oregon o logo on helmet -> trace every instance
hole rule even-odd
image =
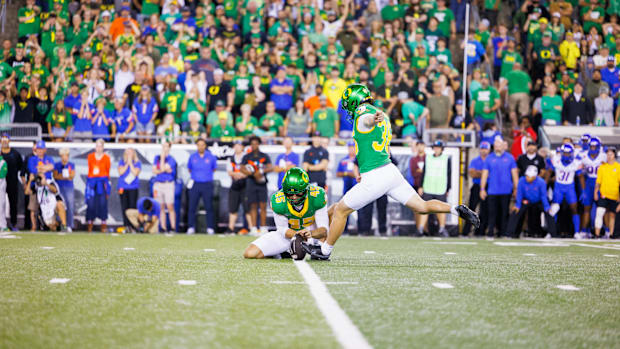
[[[352,92],[352,89],[351,88],[347,88],[344,92],[343,95],[343,99],[348,99],[350,96]]]
[[[303,172],[302,175],[302,179],[303,179],[305,183],[308,183],[309,182],[309,178],[307,174],[308,173]]]

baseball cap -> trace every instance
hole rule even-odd
[[[614,62],[615,60],[616,59],[612,56],[608,56],[607,61],[610,62]]]
[[[486,141],[484,141],[480,143],[479,148],[482,149],[490,149],[491,147],[490,143]]]
[[[225,106],[224,101],[220,100],[217,100],[215,104],[215,106]]]
[[[530,165],[532,166],[528,166],[525,172],[525,175],[528,177],[534,177],[538,175],[538,169],[536,166]]]
[[[181,8],[181,12],[190,12],[190,10],[189,6],[184,6]]]
[[[215,75],[222,75],[224,74],[223,70],[218,68],[219,69],[215,69],[213,73]]]
[[[46,149],[46,145],[45,141],[41,140],[36,143],[36,148],[39,149]]]
[[[417,28],[416,30],[416,34],[424,34],[424,32],[422,28]]]
[[[325,95],[323,94],[322,93],[319,97],[319,100],[326,100],[327,99]]]
[[[555,12],[552,14],[554,16],[552,17],[561,18],[561,14],[559,12]]]
[[[547,18],[543,17],[539,19],[539,23],[543,23],[547,24],[548,22]]]
[[[543,34],[543,37],[552,37],[552,33],[547,31]]]
[[[6,138],[10,139],[10,136],[7,132],[3,132],[1,136],[1,138]]]
[[[432,143],[432,147],[442,147],[443,149],[444,145],[444,142],[441,140],[436,140]]]
[[[127,6],[122,6],[120,9],[120,11],[130,11],[130,8]]]
[[[17,43],[16,45],[16,48],[24,48],[24,44],[20,42],[21,43]]]
[[[457,105],[463,105],[463,100],[461,99],[457,99],[455,103]]]
[[[106,17],[111,17],[111,13],[107,10],[106,10],[102,12],[101,16],[102,18],[108,16]]]
[[[312,135],[312,136],[316,136],[320,137],[321,136],[321,132],[319,131],[315,131]]]
[[[527,143],[527,146],[533,145],[534,146],[538,146],[537,143],[531,140]]]

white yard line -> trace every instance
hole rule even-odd
[[[327,321],[338,341],[343,348],[352,349],[357,349],[372,348],[358,329],[347,315],[339,306],[335,299],[331,296],[325,285],[306,261],[294,261],[294,263],[303,277],[309,288],[311,293],[315,300],[319,309]]]
[[[442,289],[449,289],[454,288],[454,286],[448,283],[433,283],[432,285],[437,288]]]
[[[68,278],[52,278],[49,282],[49,283],[56,284],[62,284],[66,283],[71,280]]]
[[[475,245],[479,244],[477,242],[467,241],[441,241],[437,242],[433,241],[431,242],[422,242],[425,244],[432,244],[451,245]]]
[[[620,247],[603,246],[590,244],[579,243],[575,243],[571,242],[571,245],[578,246],[595,248],[606,249],[616,250],[620,250]]]
[[[569,291],[578,291],[581,289],[572,285],[557,285],[556,287],[559,289]]]

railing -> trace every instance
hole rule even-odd
[[[39,140],[43,137],[42,130],[40,124],[36,123],[13,123],[9,124],[0,124],[0,134],[6,133],[14,140],[21,140],[28,141]]]
[[[69,137],[71,141],[78,142],[93,142],[98,138],[110,138],[109,142],[122,143],[128,141],[139,143],[142,141],[149,143],[160,143],[165,140],[169,140],[173,143],[190,144],[194,143],[194,138],[189,136],[170,137],[154,135],[134,135],[126,137],[122,137],[118,134],[113,137],[112,136],[104,137],[92,137],[78,136],[74,135]],[[267,136],[260,137],[264,144],[280,144],[287,137],[280,137]],[[329,145],[345,145],[353,138],[341,138],[333,137],[329,139]],[[239,140],[243,141],[247,138],[241,137],[224,137],[219,139],[207,138],[206,141],[217,141],[230,142]],[[397,145],[408,146],[412,140],[404,138],[392,138],[391,145]],[[46,133],[44,133],[39,136],[16,138],[19,140],[31,140],[44,138],[48,139],[55,138]],[[308,144],[312,142],[312,137],[292,137],[295,143],[303,143]],[[474,131],[466,131],[454,129],[445,129],[446,133],[459,134],[464,133],[468,134]],[[469,143],[464,144],[455,142],[449,146],[453,146],[462,147],[460,146],[471,147]],[[28,124],[9,124],[12,125],[30,125]]]
[[[423,135],[423,140],[425,144],[429,145],[436,140],[443,140],[446,147],[472,148],[476,148],[476,131],[472,130],[452,129],[426,129]]]

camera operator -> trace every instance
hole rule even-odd
[[[44,174],[36,174],[31,173],[26,188],[26,195],[36,195],[36,199],[39,206],[40,212],[39,210],[43,222],[50,230],[55,231],[58,227],[58,220],[60,220],[62,231],[67,231],[66,222],[66,211],[63,200],[60,194],[58,187],[53,179],[47,179]]]

